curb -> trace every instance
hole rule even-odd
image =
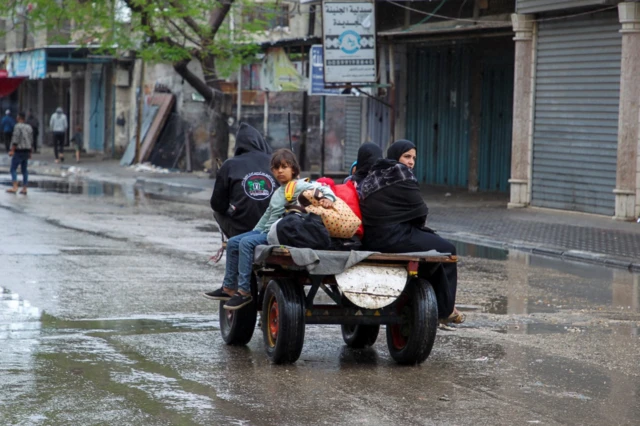
[[[550,247],[540,246],[519,241],[507,242],[495,240],[480,235],[460,232],[443,231],[437,233],[446,238],[466,243],[475,244],[506,250],[516,250],[544,256],[564,259],[568,261],[576,261],[619,269],[624,269],[630,272],[640,272],[640,261],[625,260],[600,253]]]

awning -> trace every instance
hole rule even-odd
[[[8,77],[7,70],[0,70],[0,98],[3,97],[8,96],[14,92],[18,88],[20,84],[25,78],[23,77],[12,78]]]
[[[477,32],[506,31],[512,32],[512,26],[511,19],[509,14],[503,14],[483,17],[477,19],[451,20],[445,20],[437,22],[432,22],[405,27],[401,27],[389,30],[377,32],[379,37],[388,38],[412,38],[418,36],[427,36],[449,34]]]

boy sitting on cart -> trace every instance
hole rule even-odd
[[[289,201],[297,199],[300,193],[308,189],[317,188],[326,196],[320,202],[323,208],[331,208],[335,200],[335,196],[329,187],[311,183],[299,178],[300,168],[295,155],[289,149],[279,149],[273,155],[271,161],[271,171],[281,185],[273,194],[268,208],[254,229],[229,239],[227,246],[226,269],[222,287],[209,294],[211,299],[226,301],[224,308],[228,310],[237,310],[252,302],[251,287],[251,278],[255,248],[259,245],[267,244],[267,234],[272,224],[282,216],[285,210],[285,204]]]

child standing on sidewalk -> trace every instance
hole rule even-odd
[[[267,234],[272,224],[284,214],[286,201],[285,188],[290,182],[295,181],[294,194],[289,198],[295,200],[301,192],[311,188],[319,188],[326,198],[322,199],[320,203],[325,208],[331,208],[336,198],[329,187],[307,182],[299,178],[300,168],[294,153],[287,149],[280,149],[273,154],[271,161],[271,171],[281,185],[273,194],[269,206],[253,231],[238,235],[228,240],[227,248],[226,269],[222,287],[209,294],[211,299],[226,301],[224,308],[230,310],[237,310],[252,302],[251,289],[251,278],[255,247],[267,243]]]

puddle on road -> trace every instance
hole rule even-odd
[[[14,293],[3,287],[0,287],[0,341],[5,340],[19,338],[24,334],[30,334],[35,330],[39,330],[41,325],[40,322],[41,311],[36,307],[32,306],[29,301],[22,299],[18,294]]]
[[[465,256],[496,260],[508,260],[509,250],[502,249],[484,246],[453,240],[449,240],[456,248],[458,256]]]
[[[143,356],[122,341],[128,338],[146,339],[153,344],[169,333],[184,333],[219,330],[219,323],[211,316],[153,316],[80,320],[65,320],[46,314],[16,293],[0,286],[0,374],[2,409],[0,413],[0,424],[26,424],[23,419],[29,419],[28,424],[45,424],[55,425],[99,423],[104,424],[158,424],[156,419],[161,418],[172,424],[232,424],[239,417],[228,418],[218,413],[225,402],[216,397],[215,391],[181,376],[169,365],[158,363]],[[86,407],[97,402],[96,410],[86,411]],[[37,416],[41,421],[30,423]]]
[[[185,189],[173,188],[164,195],[147,193],[140,188],[134,185],[124,185],[92,180],[85,180],[45,179],[43,180],[31,180],[28,185],[29,188],[46,192],[92,197],[110,197],[124,199],[131,201],[137,200],[141,198],[165,200],[171,200],[171,196],[181,196],[193,192]],[[7,186],[11,186],[11,181],[2,181],[0,184]]]
[[[0,287],[0,340],[18,338],[21,332],[37,330],[44,332],[49,331],[63,331],[67,333],[86,332],[115,333],[123,335],[138,334],[154,334],[185,331],[197,331],[218,330],[220,325],[216,315],[196,316],[178,316],[147,315],[138,317],[117,318],[75,319],[63,319],[50,315],[36,307],[16,293],[12,292],[4,287]]]
[[[197,317],[193,316],[186,317],[158,316],[146,316],[138,318],[114,318],[79,320],[74,320],[62,319],[43,313],[42,318],[43,328],[47,329],[80,331],[84,332],[103,333],[116,333],[121,335],[142,334],[155,334],[186,331],[219,330],[219,325],[217,315]]]
[[[500,315],[510,314],[517,315],[525,315],[535,313],[553,313],[570,309],[605,309],[611,318],[629,318],[629,314],[640,314],[640,274],[630,272],[625,270],[537,255],[521,251],[492,248],[452,240],[464,264],[465,258],[474,258],[465,264],[467,274],[489,277],[502,275],[501,280],[505,282],[506,288],[504,294],[491,298],[486,303],[471,310]],[[545,273],[535,273],[544,269]]]
[[[482,312],[493,314],[501,315],[512,314],[551,313],[558,312],[557,304],[540,300],[529,300],[524,297],[515,297],[499,296],[489,300],[489,302],[482,306]],[[521,312],[513,312],[516,305],[521,308]],[[509,302],[511,298],[511,307]]]
[[[525,334],[529,335],[550,334],[562,334],[572,332],[581,332],[582,329],[570,325],[562,324],[534,323],[527,324],[511,324],[504,328],[495,331],[499,333],[508,334]]]
[[[122,185],[89,180],[86,181],[82,180],[77,181],[63,180],[31,180],[28,185],[29,188],[38,189],[47,192],[51,192],[65,194],[80,195],[84,195],[92,197],[109,196],[118,196],[122,191]],[[3,181],[1,185],[11,186],[11,181]]]
[[[492,330],[498,333],[505,334],[537,335],[560,334],[578,334],[592,332],[593,328],[581,325],[577,326],[573,324],[557,324],[533,322],[534,323],[514,324],[510,324],[503,328]],[[615,324],[606,328],[598,328],[596,333],[600,336],[615,336],[616,339],[624,340],[630,338],[638,338],[640,335],[640,327],[628,324]]]

